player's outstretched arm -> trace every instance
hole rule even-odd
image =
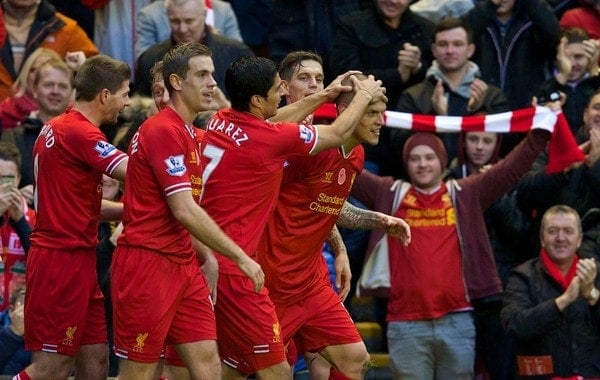
[[[362,230],[385,229],[387,233],[391,236],[401,240],[404,245],[409,245],[411,238],[411,234],[410,227],[403,219],[391,216],[381,213],[357,207],[346,201],[340,213],[337,223],[339,227]]]
[[[197,239],[211,249],[233,260],[243,272],[254,282],[255,290],[257,293],[261,290],[264,284],[264,274],[260,265],[253,260],[226,234],[222,230],[216,223],[194,200],[190,191],[183,191],[170,195],[167,199],[168,204],[171,211],[177,220]]]
[[[275,122],[284,121],[300,123],[302,121],[309,115],[313,113],[318,107],[325,103],[335,100],[340,93],[352,91],[352,87],[350,86],[340,84],[344,79],[351,75],[360,73],[360,71],[349,71],[340,75],[325,88],[318,92],[303,98],[293,103],[280,108],[278,110],[277,114],[269,119],[270,121]]]

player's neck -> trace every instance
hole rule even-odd
[[[182,102],[177,101],[176,99],[172,99],[169,105],[179,116],[185,123],[186,125],[191,126],[193,125],[193,122],[196,117],[198,113],[188,107]]]
[[[345,141],[341,147],[344,157],[347,157],[352,151],[359,143],[359,142],[353,139],[349,139]]]
[[[98,127],[102,124],[102,114],[98,111],[99,107],[95,104],[88,102],[76,101],[72,108],[74,110],[79,112],[94,125]]]

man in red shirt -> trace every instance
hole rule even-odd
[[[118,241],[112,268],[111,293],[114,304],[115,353],[121,358],[119,376],[125,379],[152,379],[164,345],[169,344],[178,352],[193,378],[219,378],[221,367],[217,351],[215,319],[209,288],[201,272],[192,239],[201,241],[211,248],[227,256],[249,283],[252,292],[260,291],[264,281],[264,275],[259,265],[248,257],[215,223],[198,204],[202,182],[202,172],[198,148],[192,123],[197,113],[209,107],[216,84],[210,50],[205,46],[195,43],[178,46],[166,54],[163,60],[163,76],[170,99],[168,106],[142,124],[132,139],[129,149],[130,160],[124,195],[123,232]]]
[[[356,96],[344,114],[330,126],[290,123],[275,123],[266,120],[301,120],[324,102],[335,98],[342,91],[349,91],[348,87],[339,85],[343,76],[339,77],[328,88],[278,111],[279,100],[283,94],[282,83],[274,63],[268,59],[257,57],[244,57],[234,61],[227,70],[225,82],[226,89],[231,98],[232,109],[219,110],[210,122],[202,145],[203,189],[201,204],[222,228],[247,252],[254,257],[265,226],[276,202],[283,172],[288,160],[296,156],[307,156],[335,146],[340,146],[352,132],[357,122],[370,102],[385,97],[381,82],[370,77],[362,81],[352,77],[352,82],[360,95]],[[239,378],[256,372],[258,377],[265,379],[292,378],[285,356],[281,328],[274,308],[265,289],[258,294],[254,292],[231,260],[218,256],[219,266],[218,301],[215,306],[220,353],[223,364],[223,378]]]
[[[107,220],[121,218],[122,206],[102,201],[102,173],[123,181],[126,172],[127,156],[109,143],[99,129],[100,124],[115,124],[119,114],[129,103],[129,67],[124,63],[105,56],[98,56],[89,59],[81,66],[74,81],[77,96],[73,108],[51,120],[44,126],[34,146],[33,152],[35,189],[34,196],[38,220],[31,236],[31,246],[27,260],[25,316],[27,320],[25,331],[26,350],[33,352],[32,364],[18,375],[18,379],[41,378],[67,378],[75,366],[78,377],[89,379],[105,379],[107,371],[107,336],[102,293],[99,289],[96,272],[96,253],[98,222],[101,217]]]

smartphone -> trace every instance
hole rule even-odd
[[[0,190],[4,193],[10,193],[15,184],[15,176],[13,175],[2,175],[4,176],[0,176]]]
[[[538,104],[542,105],[549,102],[553,102],[559,100],[560,98],[560,94],[557,90],[553,92],[549,93],[541,93],[537,95],[537,98]]]

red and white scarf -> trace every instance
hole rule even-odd
[[[548,147],[548,164],[545,171],[550,174],[560,172],[573,163],[584,160],[584,153],[579,149],[567,122],[562,112],[555,112],[546,107],[537,106],[508,112],[494,114],[471,116],[442,116],[415,114],[392,111],[385,111],[384,118],[387,127],[427,132],[463,132],[476,131],[502,133],[521,132],[528,132],[533,129],[544,129],[549,131],[553,134]],[[335,119],[336,115],[335,105],[331,103],[326,103],[315,112],[315,118]]]

